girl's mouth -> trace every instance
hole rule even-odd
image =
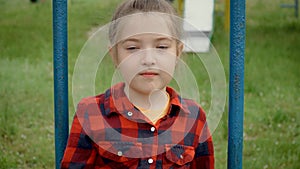
[[[147,78],[156,76],[159,74],[155,72],[143,72],[138,75],[140,75]]]

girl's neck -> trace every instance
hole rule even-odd
[[[139,108],[150,110],[160,110],[164,109],[165,106],[169,100],[169,98],[165,88],[159,90],[155,90],[148,94],[138,92],[129,88],[128,85],[125,85],[124,91],[128,98],[132,104]]]

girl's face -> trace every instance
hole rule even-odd
[[[156,90],[164,90],[167,85],[171,80],[175,69],[177,59],[182,49],[182,45],[177,43],[177,41],[172,37],[167,24],[155,16],[147,15],[145,16],[132,16],[133,18],[129,20],[123,26],[123,28],[118,37],[122,37],[115,47],[115,52],[112,52],[115,64],[117,65],[123,77],[131,92],[135,92],[146,95],[149,95]]]

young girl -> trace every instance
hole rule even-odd
[[[172,6],[165,0],[127,0],[117,9],[113,17],[109,32],[109,36],[111,43],[110,54],[116,67],[125,81],[114,85],[104,93],[94,97],[89,97],[81,100],[76,112],[64,156],[61,163],[61,168],[91,168],[120,169],[135,168],[146,169],[171,168],[214,169],[214,156],[212,139],[206,124],[205,114],[201,107],[192,100],[181,98],[176,91],[167,86],[171,80],[184,44],[179,41],[181,34],[179,22],[176,21],[176,13]]]

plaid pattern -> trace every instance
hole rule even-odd
[[[193,100],[183,99],[171,88],[167,87],[167,91],[170,96],[170,106],[167,115],[154,124],[135,107],[129,101],[124,92],[124,83],[119,83],[100,95],[83,99],[79,104],[73,122],[65,153],[61,163],[61,168],[72,168],[70,169],[85,168],[114,169],[155,169],[166,168],[175,169],[179,168],[206,169],[214,169],[214,155],[212,139],[206,124],[206,117],[204,112]]]

